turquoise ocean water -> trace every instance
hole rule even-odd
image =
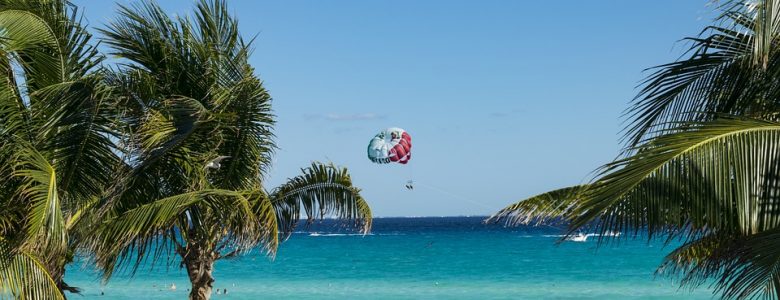
[[[242,257],[217,263],[215,289],[227,289],[228,294],[214,294],[212,299],[526,299],[705,299],[712,298],[711,291],[703,287],[694,291],[680,290],[676,284],[665,278],[654,276],[655,268],[671,247],[663,247],[663,242],[628,241],[616,246],[597,247],[593,236],[585,242],[567,242],[556,244],[561,230],[550,227],[527,227],[505,228],[499,225],[483,225],[481,217],[444,217],[440,218],[375,218],[372,234],[364,236],[345,231],[327,221],[295,234],[280,247],[277,257],[273,262],[258,250]],[[153,270],[140,269],[134,278],[119,274],[104,287],[94,273],[76,265],[67,270],[66,281],[71,285],[81,287],[83,296],[71,296],[70,299],[185,299],[189,285],[185,271],[175,267],[156,266]],[[167,290],[172,283],[178,287],[175,291]]]

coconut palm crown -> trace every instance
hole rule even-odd
[[[330,215],[349,220],[363,232],[370,230],[372,212],[353,184],[347,170],[330,164],[314,163],[299,176],[272,190],[264,189],[263,178],[269,167],[275,146],[272,131],[274,123],[270,96],[248,61],[252,44],[240,36],[237,22],[229,13],[224,1],[200,1],[191,17],[170,18],[155,2],[144,2],[128,7],[120,7],[119,16],[102,31],[105,41],[121,64],[108,77],[107,82],[116,89],[115,97],[121,108],[121,120],[126,133],[119,142],[124,166],[90,217],[95,223],[89,230],[97,237],[88,245],[106,278],[125,267],[135,272],[147,260],[177,262],[186,269],[192,284],[190,299],[209,299],[214,279],[212,273],[215,260],[233,257],[261,245],[272,256],[280,240],[288,237],[299,220],[302,210],[310,219]]]

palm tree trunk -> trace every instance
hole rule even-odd
[[[210,299],[213,286],[214,279],[212,274],[213,270],[213,266],[217,256],[216,256],[214,251],[210,249],[204,249],[197,245],[189,244],[187,253],[184,257],[183,261],[186,267],[191,284],[189,299],[194,300],[206,300]]]

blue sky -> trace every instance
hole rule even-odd
[[[686,49],[682,37],[696,35],[712,21],[713,9],[707,0],[604,1],[245,1],[229,1],[229,7],[237,15],[242,33],[248,38],[257,35],[252,62],[274,99],[273,106],[277,119],[278,150],[268,182],[270,188],[297,174],[313,160],[328,161],[350,168],[354,183],[362,189],[376,216],[423,216],[488,215],[510,203],[538,193],[583,182],[594,169],[615,157],[620,148],[621,114],[635,94],[645,68],[675,60]],[[375,165],[366,158],[366,145],[380,129],[401,126],[413,136],[413,156],[409,165]],[[91,27],[102,27],[114,17],[116,5],[111,1],[78,0]],[[162,6],[171,13],[187,15],[194,6],[193,1],[163,1]],[[415,180],[414,192],[403,187],[408,179]]]

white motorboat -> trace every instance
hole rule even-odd
[[[582,233],[578,233],[577,235],[570,236],[565,240],[576,242],[586,242],[588,237],[588,235]]]

